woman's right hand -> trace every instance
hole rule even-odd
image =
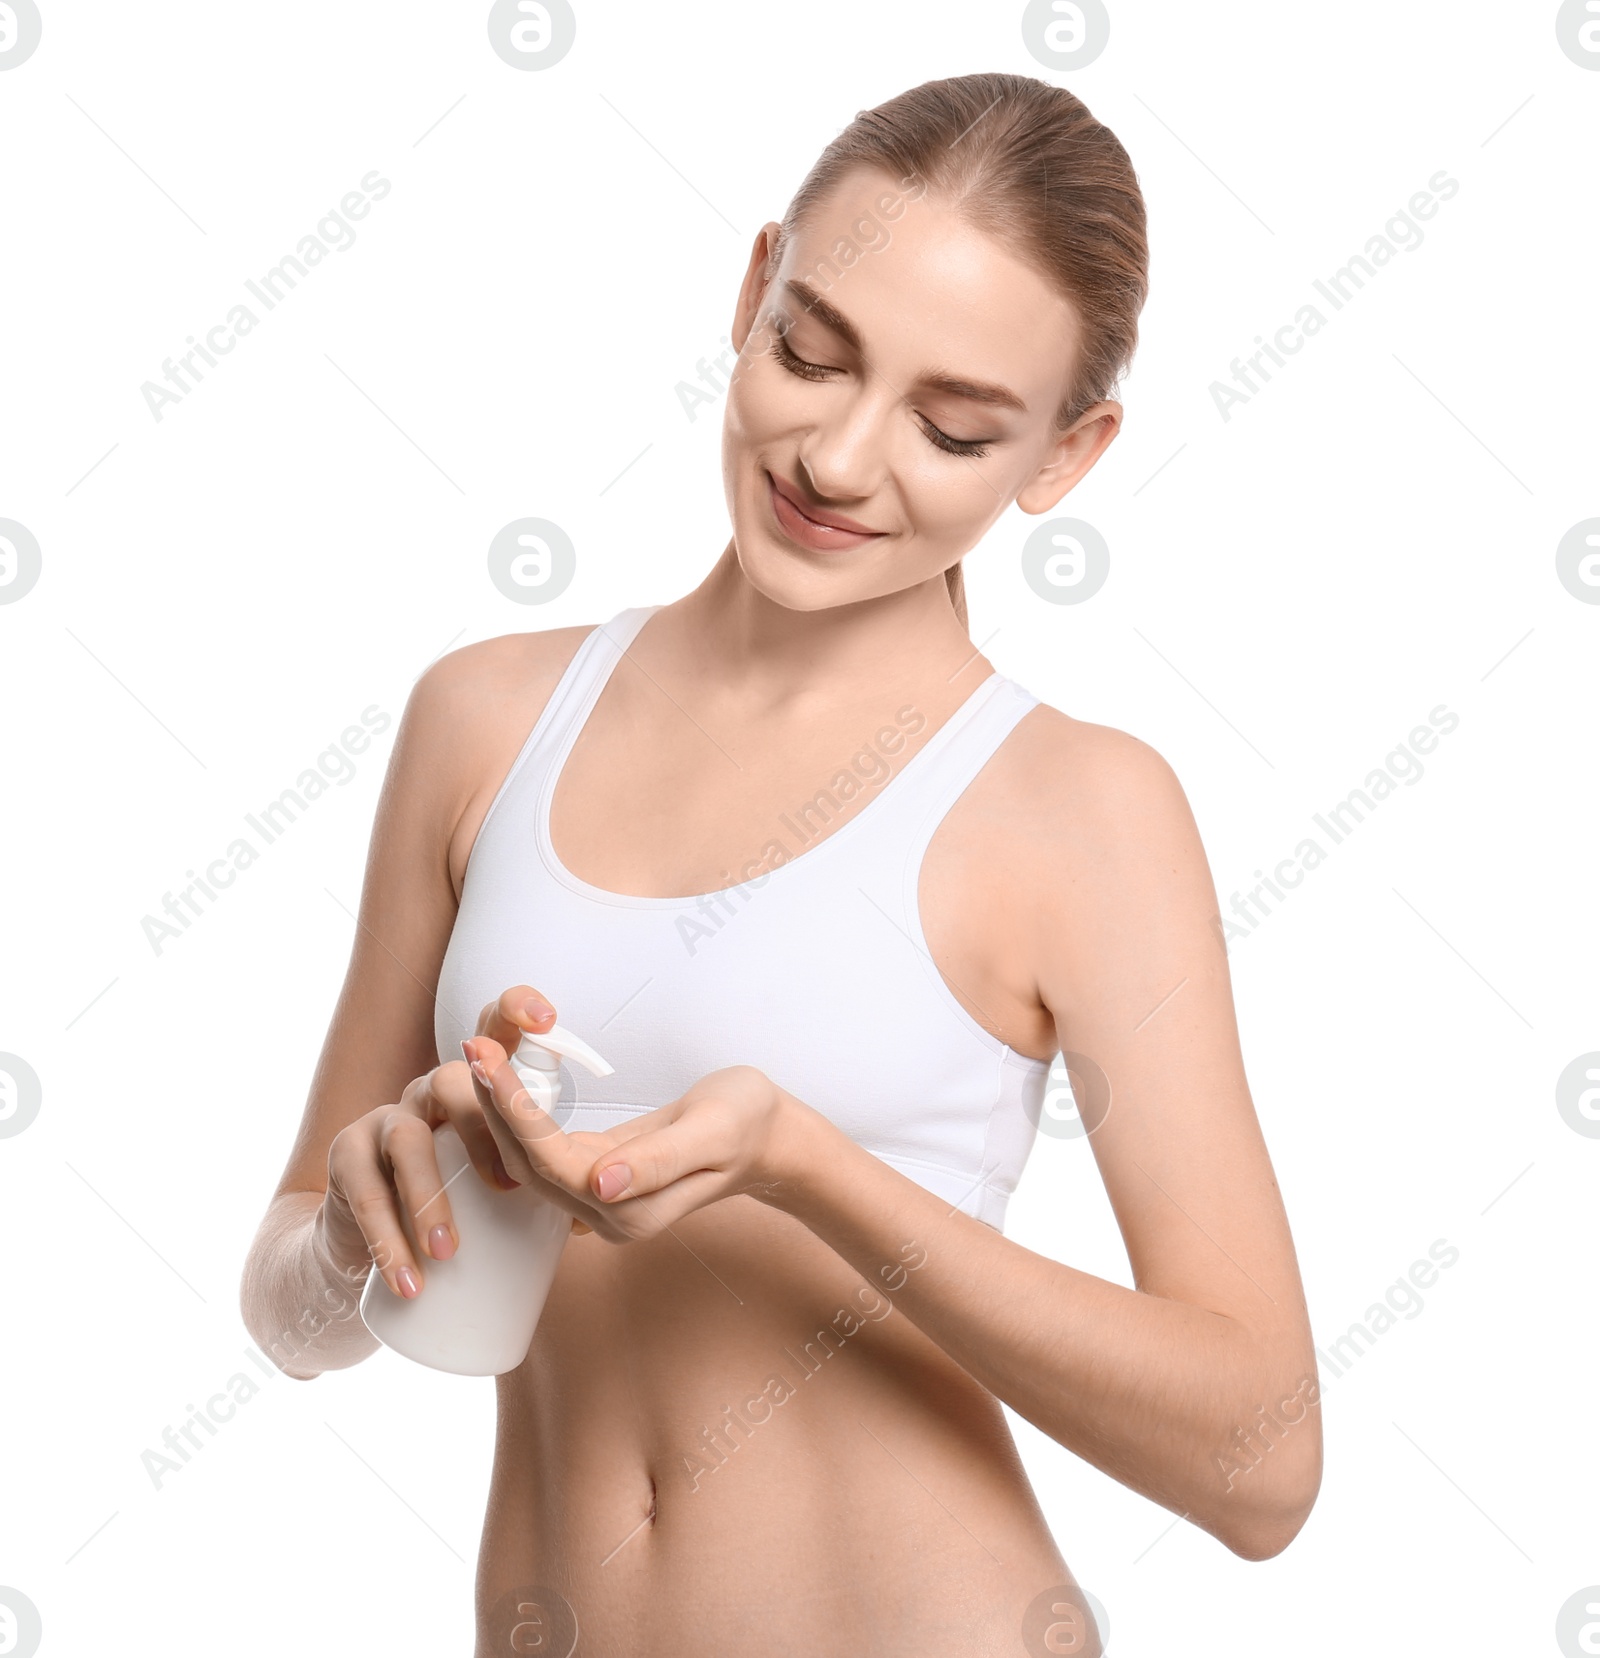
[[[413,1234],[429,1257],[448,1260],[460,1245],[435,1151],[433,1129],[446,1122],[456,1130],[478,1176],[494,1190],[514,1190],[522,1181],[509,1173],[482,1103],[490,1091],[477,1089],[467,1060],[446,1062],[408,1084],[397,1103],[376,1107],[341,1130],[330,1144],[326,1193],[317,1220],[317,1247],[343,1272],[353,1275],[373,1264],[393,1293],[409,1300],[421,1292],[425,1272],[402,1225],[402,1213],[410,1218]],[[508,992],[481,1012],[477,1029],[515,1047],[520,1030],[548,1030],[555,1012],[537,992],[524,985]],[[535,1177],[519,1144],[509,1141],[523,1179]],[[568,1210],[579,1207],[568,1195],[552,1188],[547,1194]],[[574,1212],[572,1230],[588,1232],[591,1228]]]
[[[479,1177],[496,1190],[513,1189],[479,1103],[466,1060],[443,1063],[406,1086],[398,1102],[379,1106],[348,1124],[335,1137],[329,1149],[327,1189],[316,1223],[320,1247],[339,1269],[352,1274],[374,1264],[393,1293],[408,1299],[421,1292],[424,1270],[402,1227],[402,1211],[409,1216],[415,1237],[433,1260],[449,1259],[460,1244],[435,1153],[433,1128],[447,1122],[456,1130]]]

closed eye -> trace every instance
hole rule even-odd
[[[833,366],[816,364],[800,357],[790,348],[782,331],[775,330],[772,352],[789,372],[811,381],[821,381],[839,370]],[[946,434],[919,412],[917,417],[928,440],[944,452],[965,457],[980,457],[987,454],[990,440],[961,440]]]

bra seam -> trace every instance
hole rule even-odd
[[[903,1163],[959,1178],[970,1179],[973,1172],[968,1168],[957,1168],[950,1165],[932,1162],[894,1150],[879,1150],[867,1141],[857,1139],[854,1143],[885,1161]],[[994,1179],[986,1177],[978,1180],[971,1188],[972,1193],[981,1190],[992,1191],[1003,1198],[1009,1196],[1014,1188],[997,1185]],[[988,1165],[986,1161],[980,1164],[980,1170]]]
[[[1011,1058],[1028,1068],[1048,1069],[1054,1063],[1020,1054],[981,1024],[957,998],[935,963],[922,921],[919,900],[920,875],[926,854],[940,823],[1016,729],[1021,720],[1040,701],[1014,680],[1006,679],[1003,683],[1028,699],[1028,704],[951,796],[937,795],[923,813],[905,853],[902,880],[902,903],[909,925],[910,941],[934,990],[985,1048],[1004,1062]],[[983,708],[994,706],[992,697]]]
[[[616,649],[615,659],[601,672],[596,664],[580,697],[568,698],[567,719],[555,738],[554,751],[533,801],[533,842],[540,861],[550,878],[580,898],[623,908],[645,907],[630,895],[612,894],[583,882],[562,863],[554,848],[551,822],[554,794],[576,741],[620,661],[649,618],[660,606],[639,606],[626,609],[596,627],[584,644],[594,641],[596,654],[601,647],[598,640],[601,635]],[[621,647],[605,630],[623,616],[642,611]],[[646,901],[653,908],[656,901]]]
[[[553,687],[544,705],[497,789],[480,823],[463,872],[463,892],[484,834],[513,785],[552,726],[557,722],[577,680],[599,629],[598,624],[582,641]]]
[[[1006,1099],[1004,1054],[1001,1054],[995,1069],[995,1084],[993,1097],[984,1119],[980,1153],[980,1168],[988,1166],[991,1150],[991,1142],[994,1136],[999,1112]]]

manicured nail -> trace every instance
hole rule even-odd
[[[523,1006],[523,1014],[532,1022],[538,1022],[554,1011],[549,1003],[537,995],[526,1000]]]
[[[483,1063],[480,1059],[474,1058],[470,1061],[470,1070],[480,1085],[487,1089],[492,1089],[491,1080]]]
[[[410,1266],[402,1266],[396,1272],[396,1282],[402,1296],[407,1299],[413,1298],[420,1293],[420,1283]]]
[[[470,1065],[478,1059],[475,1042],[469,1039],[462,1041],[461,1046],[464,1057]]]
[[[632,1177],[630,1168],[625,1164],[614,1164],[608,1166],[599,1173],[596,1182],[596,1190],[601,1198],[608,1201],[612,1200],[631,1184]]]
[[[441,1223],[432,1228],[429,1234],[429,1244],[430,1252],[435,1259],[444,1260],[451,1258],[455,1251],[455,1244],[448,1227]]]
[[[497,1151],[493,1163],[493,1171],[496,1178],[502,1188],[508,1190],[514,1189],[520,1184],[509,1175],[501,1156]]]

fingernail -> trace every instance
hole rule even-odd
[[[450,1259],[455,1250],[455,1245],[447,1226],[441,1223],[432,1228],[429,1234],[429,1244],[430,1252],[435,1259],[442,1260]]]
[[[596,1190],[601,1198],[608,1201],[613,1199],[630,1185],[632,1177],[630,1168],[625,1164],[614,1164],[608,1166],[597,1175]]]
[[[396,1282],[402,1296],[406,1298],[414,1298],[420,1291],[420,1284],[414,1272],[409,1266],[402,1266],[396,1272]]]
[[[538,1022],[554,1011],[550,1004],[541,997],[535,995],[526,1000],[523,1006],[523,1013],[532,1022]]]
[[[519,1183],[510,1177],[501,1156],[497,1151],[494,1158],[493,1171],[497,1180],[504,1189],[508,1190],[516,1188]]]
[[[478,1059],[475,1042],[471,1040],[462,1040],[461,1045],[464,1057],[470,1065]]]
[[[491,1089],[492,1085],[489,1075],[482,1061],[475,1057],[470,1060],[470,1068],[473,1075],[484,1088]]]

